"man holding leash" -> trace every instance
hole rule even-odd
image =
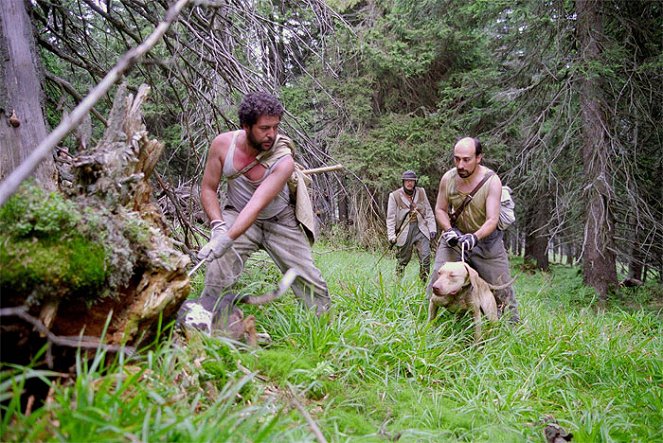
[[[414,171],[405,171],[402,176],[402,187],[389,194],[386,222],[389,244],[398,246],[396,273],[398,277],[402,276],[403,271],[411,259],[413,248],[416,248],[419,260],[419,276],[422,282],[427,283],[430,267],[430,243],[435,238],[437,229],[433,212],[424,189],[416,186],[418,179]]]
[[[238,279],[248,257],[259,249],[265,250],[283,274],[290,268],[297,268],[299,275],[292,288],[296,296],[310,309],[315,309],[318,315],[327,311],[331,304],[327,285],[313,259],[309,241],[297,219],[287,183],[295,169],[291,140],[277,132],[285,109],[277,98],[267,93],[252,93],[245,96],[239,107],[240,130],[222,133],[213,140],[208,154],[201,187],[202,205],[211,222],[211,240],[199,250],[198,258],[208,262],[203,295],[218,296]],[[223,210],[217,193],[222,177],[226,178],[228,185]]]
[[[430,292],[438,270],[446,261],[459,261],[463,259],[478,272],[479,276],[489,283],[496,286],[503,285],[511,280],[507,253],[503,241],[503,232],[497,229],[500,213],[500,205],[502,186],[500,178],[490,169],[480,164],[482,159],[482,146],[477,138],[465,137],[458,141],[454,147],[453,156],[455,167],[444,174],[440,181],[435,210],[436,219],[443,232],[436,254],[433,269],[433,277],[427,292]],[[508,312],[510,322],[518,323],[520,319],[514,291],[510,285],[507,289],[494,290],[500,315]]]

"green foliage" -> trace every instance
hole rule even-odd
[[[403,116],[396,114],[390,114],[380,119],[377,127],[357,136],[345,136],[336,155],[346,167],[362,177],[363,182],[372,189],[387,193],[400,186],[402,172],[409,169],[415,170],[420,178],[418,185],[427,189],[430,198],[434,198],[440,175],[450,166],[449,162],[453,137],[443,125],[434,117]]]
[[[101,353],[92,362],[79,361],[75,383],[49,382],[53,387],[50,404],[25,416],[17,400],[2,403],[2,436],[7,441],[65,440],[70,441],[139,439],[145,441],[311,441],[313,437],[307,421],[292,404],[294,395],[329,441],[450,441],[504,442],[541,441],[546,420],[555,419],[579,441],[656,441],[661,425],[663,366],[660,356],[663,336],[660,308],[660,291],[652,294],[651,305],[659,311],[629,304],[627,299],[613,299],[603,313],[595,311],[593,294],[582,286],[578,269],[553,264],[551,273],[519,274],[515,285],[524,324],[514,328],[500,322],[487,329],[485,343],[473,344],[471,319],[442,312],[434,324],[427,324],[424,290],[418,280],[416,264],[409,265],[402,280],[394,279],[395,259],[359,250],[335,250],[321,243],[315,249],[316,260],[328,282],[334,306],[331,315],[319,318],[301,308],[290,294],[267,306],[242,306],[246,314],[256,315],[258,328],[271,334],[272,343],[257,349],[240,348],[223,339],[193,335],[185,345],[165,339],[151,349],[131,357],[111,359]],[[0,385],[4,399],[15,399],[25,378],[38,376],[49,381],[53,375],[4,366]],[[262,288],[274,288],[274,275],[260,259],[248,264],[254,283]]]
[[[401,15],[390,15],[385,19],[384,28],[373,28],[368,34],[368,38],[374,45],[367,45],[366,52],[372,62],[371,71],[375,72],[378,76],[385,73],[389,73],[395,76],[414,77],[423,75],[428,73],[436,59],[440,56],[446,40],[446,30],[433,28],[429,22],[425,26],[414,27]],[[385,30],[396,38],[384,38]]]
[[[289,351],[268,349],[260,353],[259,357],[254,360],[252,369],[261,373],[276,381],[282,386],[290,384],[297,386],[311,399],[318,400],[324,397],[333,386],[329,377],[335,372],[328,361],[319,361],[319,357],[315,355],[300,354],[295,356]]]
[[[221,389],[233,377],[236,372],[235,361],[239,356],[238,352],[226,342],[220,341],[211,343],[208,347],[209,358],[205,359],[201,364],[201,381],[210,381],[214,383],[217,388]]]
[[[328,0],[327,2],[331,8],[339,12],[344,13],[349,11],[356,6],[362,2],[362,0]]]

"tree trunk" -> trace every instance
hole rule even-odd
[[[628,278],[630,279],[643,280],[643,254],[641,245],[643,244],[643,239],[642,230],[638,228],[636,224],[632,224],[635,226],[635,231],[631,253],[629,257],[628,272]]]
[[[40,65],[35,45],[32,25],[24,5],[29,4],[23,0],[2,0],[0,4],[0,53],[3,63],[0,73],[0,146],[0,180],[2,180],[21,164],[47,135],[47,129],[42,108],[43,96],[40,79]],[[45,189],[54,190],[56,186],[54,160],[50,157],[41,163],[35,172],[36,181]]]
[[[526,220],[528,220],[526,228],[525,253],[525,263],[536,262],[536,268],[545,271],[549,271],[548,248],[549,236],[547,224],[550,219],[550,203],[548,198],[544,197],[534,199],[537,205],[530,205],[527,209],[527,213]]]
[[[574,265],[575,253],[575,246],[572,242],[571,238],[567,236],[565,236],[566,241],[565,242],[565,246],[566,264],[570,266]]]
[[[599,0],[577,0],[578,38],[581,57],[579,61],[584,67],[584,76],[580,79],[579,86],[583,138],[582,157],[586,182],[585,191],[586,208],[583,259],[583,276],[585,284],[592,286],[596,291],[600,301],[605,303],[609,289],[617,283],[616,262],[614,250],[614,224],[612,218],[612,205],[613,189],[609,180],[612,175],[610,169],[610,138],[606,131],[609,126],[606,116],[606,105],[600,76],[595,70],[594,66],[601,63],[602,48],[600,42],[602,36],[603,26]]]
[[[337,193],[338,197],[338,220],[341,225],[345,227],[349,226],[349,214],[348,201],[345,183],[346,183],[346,179],[344,177],[341,181],[343,185],[340,188]]]

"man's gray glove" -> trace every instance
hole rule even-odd
[[[469,251],[473,249],[476,245],[478,241],[478,238],[473,234],[465,234],[458,238],[458,243],[460,247],[466,251]]]
[[[222,256],[233,246],[234,242],[231,238],[226,235],[226,226],[224,221],[220,220],[213,220],[211,223],[211,239],[206,245],[201,248],[197,256],[201,260],[212,260]]]
[[[214,234],[219,232],[224,233],[227,231],[227,228],[224,220],[217,219],[213,220],[210,222],[212,236],[214,236]]]
[[[457,245],[458,243],[459,238],[463,235],[458,229],[454,228],[451,228],[447,230],[442,234],[442,239],[444,240],[448,247],[453,247]]]

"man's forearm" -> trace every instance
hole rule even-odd
[[[442,210],[437,209],[435,213],[435,218],[437,222],[437,223],[441,228],[444,232],[445,231],[451,228],[451,223],[447,212]]]
[[[477,237],[480,240],[487,237],[495,231],[497,227],[497,221],[489,219],[474,233]]]
[[[201,193],[201,203],[205,212],[210,220],[222,219],[222,213],[220,205],[216,192],[208,190],[203,190]]]
[[[239,213],[233,224],[227,232],[228,236],[234,240],[248,230],[251,225],[255,222],[258,216],[259,212],[254,210],[247,206],[246,208]]]

